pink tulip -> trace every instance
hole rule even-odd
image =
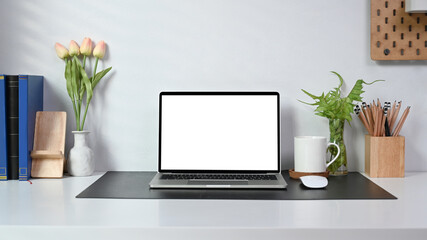
[[[77,57],[80,53],[80,48],[77,43],[73,40],[71,40],[69,46],[69,55],[72,56],[76,55]]]
[[[106,50],[106,45],[104,41],[100,41],[95,47],[93,53],[94,56],[100,59],[102,59],[104,57]]]
[[[80,48],[80,52],[81,54],[86,56],[90,56],[92,52],[92,42],[90,38],[86,37],[86,39],[85,37]]]
[[[56,43],[55,45],[55,49],[57,54],[59,58],[63,59],[68,57],[69,56],[69,52],[68,51],[64,46],[59,43]]]

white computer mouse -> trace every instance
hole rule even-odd
[[[309,188],[323,188],[327,186],[328,185],[328,181],[326,177],[320,176],[310,175],[308,176],[304,176],[300,177],[301,181],[302,181],[303,185]]]

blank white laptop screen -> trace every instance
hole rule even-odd
[[[279,122],[278,94],[227,95],[217,94],[212,95],[206,94],[196,95],[188,95],[161,95],[160,156],[160,171],[171,170],[202,170],[213,171],[217,170],[240,171],[279,171]]]

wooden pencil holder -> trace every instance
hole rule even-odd
[[[369,177],[378,178],[391,178],[404,177],[405,147],[405,139],[403,136],[391,137],[374,137],[369,135],[365,135],[365,172]]]

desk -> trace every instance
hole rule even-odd
[[[130,239],[305,239],[337,239],[343,237],[343,239],[424,239],[427,235],[427,172],[410,172],[402,179],[370,179],[397,197],[397,200],[295,200],[277,201],[241,200],[147,200],[93,199],[78,199],[74,197],[104,174],[97,173],[89,177],[66,177],[62,179],[32,179],[33,183],[13,181],[0,182],[0,239]]]

